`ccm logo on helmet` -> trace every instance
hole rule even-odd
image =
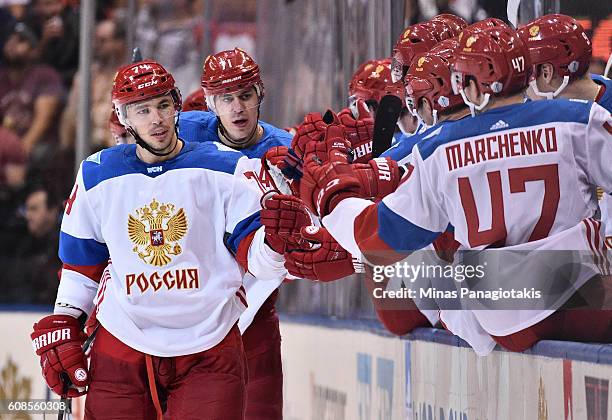
[[[71,338],[69,328],[63,328],[65,329],[51,331],[44,334],[32,340],[32,344],[35,351],[48,345],[55,343],[59,341],[68,340]]]
[[[151,86],[158,84],[159,80],[152,80],[154,81],[145,82],[147,83],[139,84],[137,87],[137,89],[140,89]]]
[[[241,75],[228,79],[226,79],[221,82],[221,84],[224,84],[239,80],[242,78],[242,75]]]

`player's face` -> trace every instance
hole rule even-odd
[[[255,87],[250,87],[240,91],[215,96],[214,100],[215,102],[216,112],[220,119],[227,133],[231,138],[236,140],[245,138],[251,135],[256,128],[258,115],[259,99],[256,93]]]
[[[156,151],[163,152],[170,148],[174,148],[175,126],[175,116],[176,112],[172,98],[170,94],[134,103],[128,104],[126,110],[128,123],[149,146]]]

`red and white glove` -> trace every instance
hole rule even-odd
[[[267,150],[265,154],[261,158],[263,166],[273,181],[276,187],[281,193],[286,194],[299,195],[299,180],[302,175],[302,161],[296,157],[296,155],[285,146],[276,146]]]
[[[325,133],[328,126],[332,123],[338,123],[339,121],[337,116],[330,109],[323,116],[319,113],[310,113],[305,116],[303,121],[298,127],[291,144],[291,148],[295,153],[299,159],[304,160],[304,156],[306,151],[306,145],[322,141],[325,137]],[[325,156],[320,156],[323,161]]]
[[[272,249],[281,254],[289,250],[296,249],[311,249],[310,243],[302,238],[301,234],[301,228],[312,225],[312,220],[309,212],[304,203],[298,198],[293,196],[276,194],[264,202],[264,206],[260,212],[260,219],[265,228],[266,240]]]
[[[331,125],[327,128],[324,143],[329,144],[327,159],[324,163],[310,150],[317,144],[310,144],[307,148],[304,163],[304,174],[300,183],[300,198],[318,215],[322,217],[330,213],[341,200],[348,197],[359,197],[361,188],[359,180],[355,174],[354,168],[348,163],[350,150],[349,144],[344,135],[344,128],[339,125]]]
[[[371,199],[379,201],[387,195],[395,191],[399,185],[403,172],[395,161],[388,157],[372,159],[367,164],[356,164],[352,165],[355,170],[355,174],[359,180],[361,186],[360,197]]]
[[[33,348],[40,359],[43,375],[48,385],[56,394],[72,398],[85,394],[89,379],[86,357],[82,349],[86,336],[80,323],[77,319],[69,315],[51,315],[43,318],[32,326],[34,330],[31,334]],[[69,380],[69,384],[64,382]]]
[[[354,273],[355,271],[351,255],[328,233],[327,229],[314,226],[309,226],[301,229],[301,236],[306,240],[319,245],[315,250],[302,250],[287,252],[284,254],[285,258],[285,267],[289,273],[297,277],[313,280],[317,280],[326,282],[340,279]]]
[[[345,129],[346,136],[350,143],[353,151],[353,163],[365,163],[372,159],[372,145],[374,125],[374,120],[369,113],[366,103],[359,99],[356,103],[356,108],[358,115],[356,119],[351,108],[345,108],[337,114],[340,123]]]

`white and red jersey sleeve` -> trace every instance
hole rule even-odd
[[[86,189],[84,185],[82,173],[82,164],[77,175],[75,184],[65,207],[60,234],[59,256],[63,263],[60,283],[56,300],[56,311],[78,315],[68,307],[75,307],[89,314],[93,307],[93,299],[96,293],[102,273],[107,264],[109,257],[109,252],[101,232],[100,223],[91,206]]]

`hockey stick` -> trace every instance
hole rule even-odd
[[[65,414],[71,414],[71,402],[72,398],[67,397],[68,390],[71,384],[70,378],[68,376],[65,372],[62,372],[61,377],[63,384],[63,389],[61,398],[60,403],[60,409],[58,413],[58,420],[63,420]],[[82,346],[82,351],[86,354],[94,340],[100,324],[98,324],[95,328],[91,334],[85,341]]]
[[[133,50],[131,63],[135,63],[138,62],[143,61],[143,59],[141,51],[140,51],[139,47],[135,47]]]
[[[396,125],[400,115],[403,105],[401,99],[393,95],[385,95],[380,102],[376,114],[373,131],[373,158],[379,157],[381,154],[391,146],[392,140]]]

